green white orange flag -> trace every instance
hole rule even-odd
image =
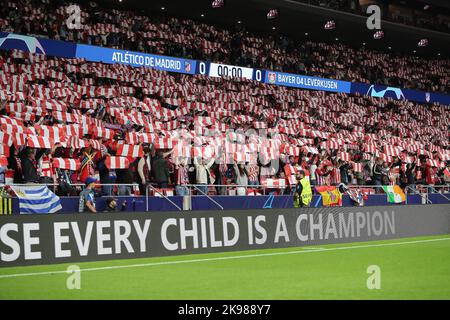
[[[401,188],[397,185],[391,185],[389,186],[382,186],[382,187],[384,191],[387,195],[387,199],[388,203],[398,203],[405,202],[406,200],[406,196]]]

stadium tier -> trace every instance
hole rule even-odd
[[[57,1],[43,0],[28,1],[9,1],[0,8],[0,27],[2,31],[30,35],[42,35],[49,38],[135,51],[202,60],[235,65],[244,66],[358,82],[370,83],[435,92],[448,92],[450,80],[448,72],[450,65],[449,59],[436,59],[374,51],[363,48],[351,48],[343,44],[306,41],[300,43],[285,36],[261,35],[243,30],[234,31],[221,29],[214,26],[192,20],[163,16],[145,16],[136,12],[105,8],[91,3],[81,7],[80,24],[68,28],[66,22],[66,12],[67,4],[61,4]]]

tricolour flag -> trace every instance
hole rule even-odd
[[[32,185],[28,186],[11,186],[11,188],[15,193],[18,197],[19,201],[20,214],[41,214],[54,213],[62,209],[59,197],[54,194],[47,186],[35,186]]]
[[[405,202],[406,200],[406,196],[401,188],[397,185],[390,185],[388,186],[382,186],[382,187],[384,191],[387,195],[387,201],[390,203],[398,203]]]

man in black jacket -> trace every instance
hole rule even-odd
[[[37,164],[39,160],[42,156],[45,153],[46,149],[39,149],[36,153],[36,150],[31,148],[26,148],[20,152],[19,156],[21,159],[22,172],[24,183],[39,183],[40,178],[37,172]]]
[[[407,183],[407,184],[410,188],[414,190],[413,193],[415,193],[416,186],[415,181],[415,175],[416,163],[414,162],[412,163],[408,163],[406,167],[406,172],[405,172]]]
[[[382,164],[383,162],[381,158],[377,158],[376,162],[373,167],[372,172],[372,180],[374,185],[377,186],[381,186],[382,184],[382,168],[383,168]],[[380,192],[381,188],[377,187],[376,189],[375,187],[376,193]]]
[[[167,160],[163,158],[163,154],[160,150],[153,161],[152,166],[152,173],[155,180],[158,184],[159,189],[160,188],[167,188],[170,183],[170,173]]]

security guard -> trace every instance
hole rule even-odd
[[[295,188],[294,199],[294,207],[298,208],[299,206],[304,207],[309,207],[310,203],[312,199],[312,192],[309,179],[305,176],[305,172],[301,169],[296,176],[297,180],[297,184]]]

